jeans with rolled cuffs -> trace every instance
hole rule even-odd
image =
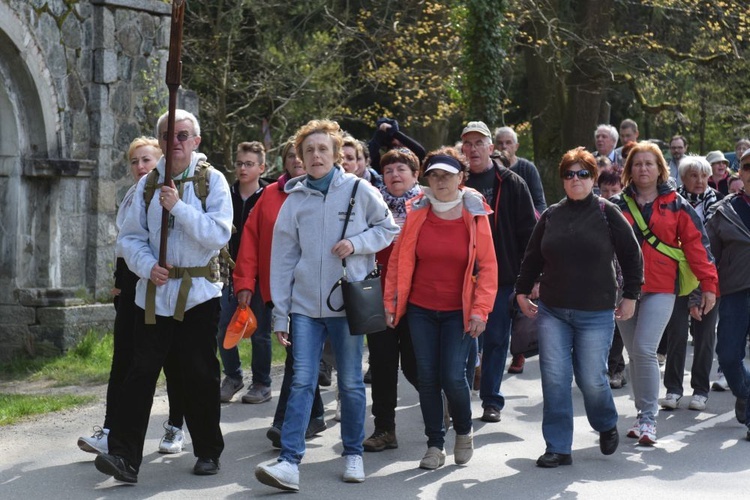
[[[434,311],[408,303],[406,315],[412,339],[417,367],[417,376],[420,405],[424,421],[428,447],[443,449],[446,431],[443,420],[443,401],[441,392],[445,393],[450,409],[454,429],[458,435],[466,435],[472,432],[470,391],[466,375],[466,364],[471,346],[475,344],[475,340],[464,331],[463,314],[462,310],[452,311]]]
[[[660,380],[660,372],[656,354],[663,332],[670,318],[675,301],[675,294],[661,293],[644,293],[637,303],[633,317],[625,321],[617,321],[626,350],[630,360],[629,366],[632,389],[640,423],[646,423],[655,424],[655,419],[658,413],[658,400]]]
[[[723,295],[718,303],[719,315],[716,349],[718,360],[731,391],[736,398],[745,399],[750,398],[750,372],[744,363],[746,352],[747,335],[750,318],[750,288],[739,292]],[[746,418],[746,425],[750,425],[750,420]]]
[[[341,436],[343,444],[343,455],[362,455],[363,449],[366,396],[362,373],[362,359],[364,343],[364,336],[350,335],[346,317],[313,318],[293,312],[291,319],[294,340],[292,344],[294,359],[294,373],[282,429],[280,461],[285,461],[296,464],[300,463],[305,453],[305,434],[309,421],[319,374],[319,365],[325,340],[329,337],[337,362],[337,380],[341,404]]]
[[[550,307],[539,301],[538,327],[539,354],[543,396],[543,422],[542,427],[547,453],[571,454],[574,421],[571,386],[574,376],[577,385],[582,392],[587,418],[592,428],[598,432],[608,431],[616,426],[618,417],[607,377],[607,362],[614,325],[614,310],[589,311]]]

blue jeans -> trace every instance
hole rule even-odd
[[[576,383],[583,395],[587,418],[593,429],[599,432],[608,431],[616,426],[618,416],[607,377],[607,362],[614,326],[614,310],[590,311],[548,307],[539,301],[538,332],[540,364],[543,395],[543,422],[542,427],[548,453],[571,454],[573,434],[573,411],[571,386],[574,374]]]
[[[482,335],[483,340],[482,355],[482,368],[479,394],[484,408],[494,407],[501,411],[504,407],[505,399],[500,389],[510,343],[511,321],[509,310],[509,298],[514,289],[512,285],[499,286],[493,310],[488,317],[486,328]]]
[[[309,422],[314,395],[317,385],[320,361],[325,340],[329,337],[337,362],[337,381],[341,403],[341,434],[343,445],[343,455],[362,455],[363,449],[366,397],[362,374],[362,360],[364,336],[350,335],[346,317],[322,318],[313,318],[299,314],[292,314],[291,319],[294,336],[292,344],[294,359],[294,373],[282,429],[280,461],[286,461],[297,464],[302,460],[305,452],[305,432]]]
[[[258,292],[252,295],[250,306],[258,322],[257,331],[251,336],[252,352],[251,368],[252,372],[252,382],[268,386],[272,385],[270,374],[272,357],[271,328],[271,307],[266,305]],[[218,336],[219,351],[225,375],[229,377],[241,380],[243,376],[238,348],[224,349],[223,343],[227,327],[238,306],[236,295],[230,293],[230,288],[226,285],[222,290],[220,318],[218,328]]]
[[[459,435],[469,434],[472,429],[470,392],[466,376],[466,364],[470,348],[476,341],[464,332],[462,311],[435,311],[408,304],[406,316],[411,334],[417,366],[417,378],[421,409],[425,425],[425,433],[428,439],[428,447],[444,448],[445,430],[443,420],[443,401],[441,391],[446,394],[455,431]]]
[[[719,304],[719,315],[716,350],[718,360],[724,375],[734,396],[741,399],[747,399],[750,395],[750,373],[744,363],[744,359],[746,352],[746,340],[750,315],[750,288],[742,291],[721,296]],[[745,421],[750,424],[750,419]]]

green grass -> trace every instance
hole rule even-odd
[[[0,426],[10,425],[25,417],[57,411],[84,404],[88,404],[96,399],[96,396],[65,395],[34,395],[8,394],[0,393]]]

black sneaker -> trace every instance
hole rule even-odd
[[[114,477],[116,480],[128,483],[137,483],[137,477],[138,471],[128,463],[126,459],[119,456],[102,453],[97,456],[94,462],[96,469],[105,474]]]
[[[332,365],[329,364],[322,360],[321,359],[319,367],[319,371],[318,384],[323,387],[327,387],[331,386],[332,382]]]
[[[616,450],[618,446],[619,442],[619,434],[616,426],[608,431],[600,432],[600,451],[605,455],[609,455],[613,454]]]
[[[310,439],[327,429],[327,426],[323,418],[312,418],[310,421],[305,434],[305,439]]]
[[[372,382],[372,378],[371,369],[369,366],[363,377],[363,382],[366,384],[371,384]]]
[[[735,405],[735,415],[738,422],[742,424],[746,423],[746,412],[747,400],[743,398],[737,398]]]
[[[273,447],[279,449],[281,448],[281,429],[275,426],[271,426],[266,433],[266,437],[270,440]]]
[[[570,454],[545,453],[545,454],[539,457],[536,463],[537,467],[548,468],[555,468],[561,465],[572,465],[572,458]]]
[[[198,458],[195,464],[193,471],[194,475],[213,475],[217,474],[220,468],[220,464],[219,459],[215,458]]]

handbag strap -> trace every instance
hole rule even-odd
[[[361,179],[357,179],[353,187],[350,198],[342,231],[340,241],[345,238],[346,231],[353,208],[355,204],[355,197]],[[336,281],[330,291],[326,301],[327,306],[331,311],[340,312],[344,309],[345,305],[342,304],[341,308],[335,309],[331,304],[331,296],[336,289],[342,285],[343,278]],[[346,260],[342,258],[342,264],[344,271],[344,278],[346,275]]]
[[[623,193],[622,196],[625,201],[632,216],[638,227],[642,233],[645,240],[654,248],[661,253],[670,258],[679,262],[684,259],[684,251],[680,248],[673,247],[663,242],[648,228],[642,215],[634,199]]]
[[[345,237],[346,231],[353,208],[355,204],[355,199],[359,184],[361,181],[361,179],[357,179],[353,187],[350,198],[342,231],[340,240],[343,240]],[[346,267],[346,261],[344,257],[342,260],[342,265],[344,269],[344,274]]]

